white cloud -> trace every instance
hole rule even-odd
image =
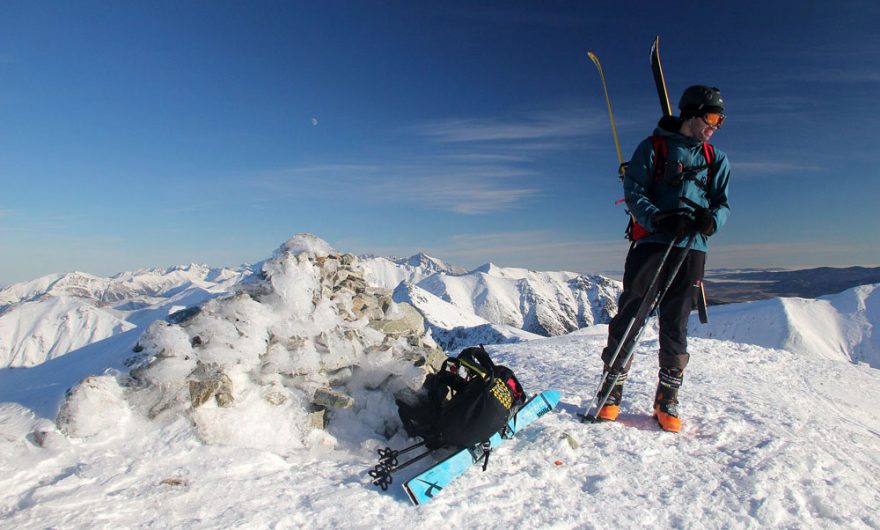
[[[540,187],[520,184],[525,179],[537,181],[534,174],[513,164],[464,163],[441,159],[428,159],[406,165],[313,165],[262,173],[242,180],[243,185],[265,192],[265,196],[250,199],[260,201],[299,196],[306,196],[330,202],[339,200],[401,203],[461,214],[481,214],[508,210],[541,193]]]
[[[506,178],[517,171],[502,170],[480,172],[474,171],[467,173],[454,172],[414,178],[396,179],[389,179],[373,188],[379,196],[391,197],[408,202],[417,202],[433,208],[463,214],[483,214],[511,209],[524,200],[540,193],[539,188],[520,186],[506,182]]]
[[[535,112],[511,118],[451,118],[429,121],[413,127],[414,131],[423,136],[445,143],[478,142],[522,142],[526,141],[583,137],[598,129],[607,127],[602,120],[602,116],[568,109],[564,111],[546,112]]]
[[[731,163],[732,170],[736,177],[745,176],[780,175],[785,175],[819,171],[824,168],[815,164],[808,164],[797,162],[782,161],[774,160],[770,161],[754,160],[756,161],[736,162]]]
[[[423,144],[408,151],[423,153],[403,160],[396,156],[393,162],[382,161],[365,164],[321,164],[292,167],[245,177],[248,186],[263,191],[266,196],[252,197],[252,201],[271,201],[281,197],[306,196],[322,200],[349,200],[401,203],[411,207],[421,207],[461,214],[482,214],[511,210],[542,194],[543,165],[537,164],[547,153],[582,148],[584,137],[598,130],[607,135],[607,119],[604,114],[589,115],[585,112],[566,108],[549,111],[533,111],[506,118],[451,118],[427,122],[408,128],[407,137]]]

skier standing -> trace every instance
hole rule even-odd
[[[655,417],[664,430],[678,432],[681,428],[678,406],[678,393],[689,358],[687,351],[687,330],[688,318],[701,287],[707,249],[707,239],[723,226],[729,215],[728,197],[729,165],[726,155],[706,144],[724,121],[724,104],[718,88],[696,85],[685,90],[679,102],[680,117],[667,116],[660,120],[653,136],[640,143],[627,167],[624,179],[625,198],[629,210],[646,234],[633,243],[626,259],[622,293],[619,300],[617,314],[610,323],[607,346],[602,353],[606,375],[599,396],[608,393],[608,385],[614,384],[604,405],[597,414],[597,419],[611,421],[618,417],[624,382],[631,363],[631,356],[626,355],[634,346],[631,332],[612,367],[609,363],[631,320],[645,315],[636,315],[645,297],[656,297],[657,283],[665,286],[671,271],[663,270],[651,293],[647,291],[657,270],[662,264],[665,251],[675,238],[677,242],[668,258],[673,262],[685,252],[689,236],[695,235],[693,245],[659,306],[659,379],[654,406]]]

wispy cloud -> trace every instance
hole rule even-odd
[[[523,201],[540,193],[539,187],[520,184],[522,180],[535,176],[529,171],[511,164],[463,164],[431,159],[405,165],[313,165],[265,173],[246,179],[246,185],[267,192],[271,198],[300,196],[333,200],[345,200],[399,203],[462,214],[481,214],[508,210],[517,206]]]
[[[538,111],[505,118],[495,117],[459,117],[428,121],[412,127],[417,134],[445,143],[484,142],[514,142],[523,143],[539,140],[545,141],[579,137],[587,135],[603,126],[602,116],[588,114],[582,111],[568,110],[564,111]],[[559,145],[545,142],[544,145]]]
[[[40,212],[30,211],[19,212],[12,210],[0,210],[0,232],[8,234],[29,234],[36,235],[38,239],[63,234],[70,235],[80,228],[85,222],[101,215],[79,213],[46,215]]]
[[[459,171],[402,179],[389,179],[373,187],[373,191],[384,197],[392,196],[410,202],[422,203],[432,208],[462,214],[482,214],[507,210],[516,206],[524,200],[540,193],[540,188],[522,186],[508,182],[508,178],[524,173],[518,170],[507,168],[471,170],[464,173]]]
[[[456,154],[446,155],[441,160],[447,162],[451,161],[456,162],[484,164],[485,163],[517,163],[529,161],[529,158],[521,154],[505,154],[485,152],[468,152]]]
[[[802,81],[849,84],[850,83],[868,83],[872,84],[880,82],[880,72],[871,68],[841,68],[837,67],[827,68],[805,70],[792,77],[793,80]]]
[[[263,192],[255,201],[297,196],[321,199],[390,202],[466,215],[484,214],[512,210],[543,194],[541,181],[550,178],[540,161],[557,151],[583,144],[584,137],[596,131],[606,133],[607,126],[604,115],[592,116],[576,109],[570,111],[564,106],[554,110],[538,110],[519,113],[512,117],[449,118],[425,122],[405,128],[410,153],[381,160],[371,159],[364,163],[336,163],[295,166],[241,177],[244,185]]]
[[[747,176],[745,177],[758,176],[773,176],[799,174],[806,172],[813,172],[820,171],[823,169],[820,165],[797,162],[770,160],[762,161],[760,160],[737,162],[732,163],[732,171],[735,172],[736,177]]]

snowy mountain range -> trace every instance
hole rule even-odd
[[[488,263],[469,272],[422,253],[405,259],[367,258],[361,261],[368,281],[377,286],[395,289],[395,300],[411,303],[422,313],[439,343],[450,351],[462,345],[481,343],[492,344],[530,339],[535,337],[560,335],[584,327],[608,322],[616,310],[616,302],[621,290],[620,282],[597,275],[584,275],[568,272],[540,272],[517,268],[502,267]]]
[[[398,301],[409,301],[422,313],[441,346],[452,350],[463,344],[510,342],[566,333],[585,326],[607,322],[616,310],[619,283],[600,276],[585,276],[567,272],[545,273],[486,265],[470,272],[419,252],[408,258],[361,257],[360,262],[366,282],[375,287],[393,289],[406,284],[398,293]],[[138,327],[144,328],[153,321],[219,296],[231,294],[241,281],[251,276],[257,265],[235,269],[213,269],[203,265],[195,265],[121,273],[111,278],[103,278],[79,272],[46,276],[0,290],[0,366],[31,366],[100,340]],[[461,316],[454,319],[449,317],[447,304],[451,304]],[[406,300],[410,291],[416,294],[413,300]],[[435,322],[435,315],[445,314]],[[418,293],[433,295],[430,299]]]
[[[409,303],[418,309],[438,343],[449,352],[477,343],[500,344],[566,334],[585,327],[607,323],[615,312],[621,283],[603,276],[561,272],[542,272],[487,264],[470,271],[422,253],[406,258],[361,256],[359,264],[369,285],[393,290],[395,301]],[[80,272],[50,275],[0,289],[0,366],[30,367],[103,339],[146,326],[185,308],[194,307],[210,299],[231,294],[260,264],[231,269],[192,264],[164,269],[144,269],[104,278]],[[880,368],[880,340],[871,335],[871,324],[879,313],[871,285],[816,299],[783,298],[711,307],[711,324],[701,326],[692,319],[690,334],[775,348],[805,350],[820,357],[861,362]]]
[[[0,290],[0,366],[32,366],[101,340],[148,324],[175,312],[229,292],[233,286],[251,274],[250,269],[213,269],[203,265],[188,265],[166,269],[147,269],[119,274],[110,278],[104,278],[80,272],[49,275],[27,282],[15,284]]]
[[[657,325],[652,321],[637,348],[617,423],[583,424],[576,417],[596,391],[607,327],[595,321],[609,305],[596,304],[614,285],[571,273],[543,273],[488,265],[469,272],[448,269],[421,273],[417,267],[371,271],[369,258],[357,264],[308,238],[309,245],[285,245],[259,268],[211,273],[208,268],[131,273],[130,290],[96,277],[44,278],[3,292],[3,315],[18,315],[18,330],[42,329],[24,314],[71,302],[115,316],[132,327],[27,368],[0,369],[0,526],[5,528],[90,527],[260,528],[489,527],[572,528],[879,528],[880,470],[880,349],[872,331],[880,316],[876,283],[818,299],[786,298],[712,307],[708,326],[691,319],[690,362],[680,396],[684,427],[680,434],[661,432],[650,415],[656,381]],[[562,391],[561,406],[494,451],[486,472],[471,469],[424,507],[413,509],[396,483],[386,493],[372,486],[366,471],[375,464],[377,449],[413,444],[398,426],[393,398],[380,390],[396,378],[414,375],[388,352],[413,345],[357,316],[376,309],[363,301],[366,295],[382,301],[383,313],[413,322],[407,304],[414,306],[435,338],[462,335],[461,346],[479,335],[518,342],[488,346],[492,358],[514,370],[528,393],[551,388]],[[329,426],[311,423],[315,397],[302,392],[318,382],[348,391],[354,402],[328,409]],[[520,329],[527,324],[586,322],[591,317],[594,325],[547,338]],[[390,292],[362,285],[369,274],[399,280]],[[330,371],[325,362],[339,356],[360,359],[359,364]],[[210,384],[206,401],[196,404],[196,394]],[[179,313],[191,301],[201,309]],[[70,315],[57,306],[52,314]]]

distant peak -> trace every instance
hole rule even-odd
[[[178,265],[172,266],[168,268],[163,272],[167,273],[165,274],[179,271],[184,272],[189,272],[194,271],[201,272],[210,270],[210,267],[208,265],[202,264],[191,263],[186,265]]]
[[[488,262],[474,269],[472,272],[479,273],[479,272],[489,274],[493,272],[498,270],[498,268],[493,262]]]
[[[434,258],[422,252],[420,252],[406,259],[406,264],[413,266],[430,265],[438,265],[447,266],[441,260]]]

